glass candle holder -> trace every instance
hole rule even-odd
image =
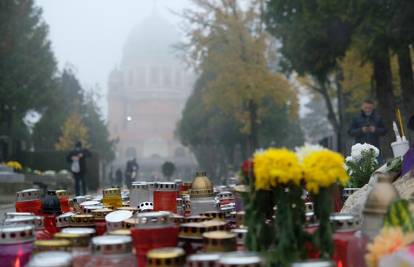
[[[122,203],[121,190],[118,188],[108,188],[103,190],[103,197],[102,202],[104,206],[112,208],[117,208],[122,207]]]
[[[0,267],[21,266],[25,266],[29,261],[32,254],[34,238],[35,238],[34,227],[30,225],[11,225],[7,226],[0,227]]]

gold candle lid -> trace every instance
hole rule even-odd
[[[236,251],[237,249],[237,243],[236,234],[230,232],[224,231],[213,231],[205,233],[201,236],[203,237],[203,242],[204,250],[207,252],[227,252]]]
[[[56,194],[58,198],[67,197],[69,196],[69,194],[67,190],[56,190]]]
[[[71,242],[69,240],[65,240],[61,239],[61,240],[54,239],[51,240],[36,240],[34,243],[34,250],[35,252],[52,251],[69,251],[71,246]]]
[[[88,247],[91,239],[91,236],[87,233],[81,234],[83,233],[67,233],[59,232],[54,235],[54,238],[57,240],[65,240],[69,242],[71,247]]]
[[[199,222],[195,223],[189,223],[181,224],[180,227],[179,237],[183,239],[189,239],[202,240],[202,234],[206,232],[215,231],[224,231],[226,228],[226,223],[223,221],[214,220],[210,220],[210,221]]]
[[[225,215],[227,215],[223,212],[215,211],[207,211],[209,212],[205,212],[201,214],[201,215],[206,217],[210,219],[225,220]]]
[[[94,216],[91,214],[78,214],[71,216],[70,225],[70,226],[75,227],[90,227],[94,226]]]
[[[150,267],[179,267],[184,266],[185,262],[185,253],[183,249],[182,248],[172,247],[168,247],[166,248],[161,248],[150,250],[147,254],[147,266]]]
[[[204,221],[210,220],[210,218],[206,216],[198,215],[194,215],[192,216],[184,217],[183,220],[184,223],[203,222]]]
[[[103,190],[103,194],[104,198],[106,196],[119,196],[121,195],[121,191],[120,188],[108,188]]]
[[[106,208],[101,208],[103,209],[98,209],[92,210],[92,215],[93,215],[95,220],[105,220],[105,216],[114,210]]]

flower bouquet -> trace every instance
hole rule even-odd
[[[357,143],[352,147],[350,156],[346,158],[346,169],[348,174],[351,178],[348,187],[359,188],[363,186],[368,183],[371,176],[374,171],[379,168],[379,163],[377,159],[379,155],[379,151],[376,147],[366,143],[362,144]]]
[[[344,158],[338,153],[328,150],[322,150],[311,153],[303,159],[304,180],[307,191],[311,194],[314,201],[315,214],[319,221],[319,226],[314,236],[314,244],[319,251],[322,258],[329,258],[333,255],[332,227],[330,223],[330,216],[333,206],[331,189],[335,184],[339,183],[343,185],[347,183],[349,178],[344,168]]]

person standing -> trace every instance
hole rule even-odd
[[[125,177],[125,181],[128,188],[130,189],[132,186],[132,181],[136,179],[138,174],[139,166],[136,160],[136,158],[132,158],[134,159],[128,161],[126,165]]]
[[[122,188],[123,184],[123,174],[121,168],[117,168],[115,175],[116,185],[117,186],[121,188]]]
[[[67,160],[70,164],[70,168],[73,175],[75,179],[75,192],[77,196],[81,195],[85,195],[87,192],[86,186],[85,175],[87,171],[86,164],[86,158],[91,158],[91,152],[87,149],[82,147],[82,143],[79,141],[75,143],[75,148],[67,155]]]
[[[361,109],[361,113],[357,116],[353,118],[352,123],[348,132],[350,136],[354,137],[355,141],[354,143],[367,143],[376,146],[378,149],[380,146],[380,137],[385,135],[387,132],[386,128],[381,117],[376,114],[374,102],[371,100],[365,100],[362,104]]]

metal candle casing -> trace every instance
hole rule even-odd
[[[206,172],[201,171],[196,173],[196,177],[194,178],[190,192],[191,208],[191,215],[198,215],[207,212],[213,211],[218,209],[217,203],[214,197],[213,185],[210,180],[206,175]]]
[[[291,267],[335,267],[336,265],[334,262],[326,260],[307,260],[309,261],[297,262],[292,263]]]
[[[34,227],[30,225],[11,225],[0,227],[0,256],[1,262],[5,264],[2,266],[24,266],[28,263],[30,258],[32,254],[33,247],[33,243],[35,238]]]
[[[138,205],[138,212],[141,213],[146,212],[150,212],[154,211],[153,203],[151,202],[145,201],[147,202],[143,202]]]
[[[237,249],[237,243],[236,238],[237,238],[236,234],[230,232],[224,231],[210,231],[212,232],[207,232],[202,235],[203,239],[203,250],[206,252],[229,252],[236,251]]]
[[[103,205],[109,208],[117,208],[122,207],[122,201],[121,192],[120,188],[108,188],[103,190],[103,196],[102,201]]]
[[[175,247],[169,247],[165,248],[162,248],[154,249],[148,252],[147,257],[147,266],[150,267],[183,267],[185,263],[185,253],[183,249]]]
[[[137,208],[139,204],[145,202],[149,202],[150,200],[150,195],[149,186],[147,182],[134,182],[131,189],[130,196],[130,205],[131,207],[135,207]]]
[[[70,227],[87,227],[94,228],[95,224],[94,223],[94,218],[92,214],[75,214],[70,217]]]
[[[96,232],[94,228],[82,227],[69,227],[64,229],[59,233],[55,234],[55,238],[66,239],[72,242],[73,267],[84,267],[91,257],[90,240],[94,236]]]
[[[153,205],[154,203],[154,211],[167,211],[175,213],[177,212],[177,204],[176,200],[178,196],[178,194],[177,185],[173,182],[158,182],[153,196],[154,200]]]
[[[16,212],[28,212],[33,213],[36,215],[41,215],[42,211],[41,194],[40,190],[38,189],[25,189],[27,190],[18,191],[16,194],[16,201],[15,206]]]
[[[138,257],[138,266],[145,267],[146,263],[146,255],[149,250],[157,248],[168,247],[176,247],[178,240],[178,228],[171,220],[169,212],[159,211],[161,212],[154,212],[138,213],[136,218],[134,218],[135,222],[134,226],[130,228],[137,257]]]
[[[245,251],[245,242],[248,231],[248,229],[246,228],[236,228],[231,230],[232,233],[236,234],[237,242],[237,250],[240,251]]]

